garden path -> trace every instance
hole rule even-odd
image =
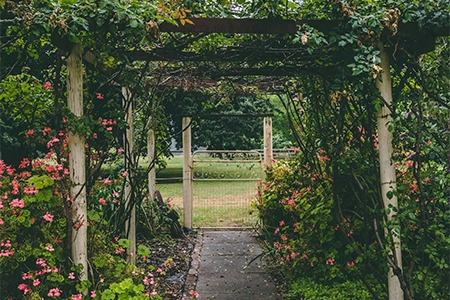
[[[262,250],[257,242],[253,232],[248,231],[204,231],[200,232],[199,261],[197,276],[196,293],[197,291],[199,300],[213,299],[220,300],[243,299],[247,300],[270,299],[281,299],[267,271],[259,258],[255,260],[249,265],[250,261],[262,253]]]

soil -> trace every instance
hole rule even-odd
[[[189,295],[189,291],[196,288],[191,283],[187,284],[187,280],[191,266],[191,258],[195,247],[196,239],[196,233],[191,233],[182,238],[173,239],[169,237],[165,238],[156,238],[152,240],[141,241],[141,243],[147,246],[152,251],[147,259],[138,262],[138,266],[148,268],[154,275],[154,283],[152,286],[161,297],[165,300],[185,299],[182,294]]]

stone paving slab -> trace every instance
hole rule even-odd
[[[252,300],[265,299],[273,299],[277,300],[281,299],[274,285],[259,258],[255,260],[249,265],[248,264],[251,260],[263,252],[262,251],[254,236],[252,231],[205,231],[201,233],[203,236],[203,243],[199,254],[200,258],[196,289],[199,295],[198,299],[202,300],[213,299],[223,300],[236,299]]]

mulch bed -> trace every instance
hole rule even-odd
[[[138,265],[152,272],[154,283],[151,285],[162,298],[166,300],[185,299],[190,299],[189,291],[195,290],[195,281],[193,282],[192,278],[188,279],[190,277],[189,272],[191,268],[191,261],[197,241],[197,234],[189,234],[184,237],[173,239],[169,237],[167,238],[156,238],[152,240],[141,241],[141,243],[147,246],[151,251],[151,253],[146,260],[139,260]]]

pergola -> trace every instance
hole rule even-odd
[[[312,74],[322,73],[333,76],[333,67],[318,69],[314,61],[327,52],[328,48],[319,53],[309,53],[304,46],[291,45],[280,47],[219,47],[215,52],[199,53],[187,50],[182,47],[176,48],[162,46],[144,51],[133,51],[128,54],[133,60],[177,62],[194,62],[200,65],[189,73],[194,77],[204,77],[191,83],[195,86],[214,86],[219,78],[234,76],[242,77],[238,85],[255,85],[261,90],[272,90],[280,86],[279,77],[291,77],[308,72]],[[329,32],[338,28],[342,25],[340,21],[326,20],[293,20],[192,18],[193,25],[189,24],[176,26],[168,23],[162,23],[159,27],[160,32],[196,34],[203,36],[212,33],[270,35],[295,35],[299,25],[305,24],[323,32]],[[392,120],[388,106],[392,101],[389,55],[381,42],[379,44],[382,72],[382,81],[377,82],[378,89],[386,104],[378,113],[379,154],[383,201],[386,207],[390,205],[397,206],[397,196],[388,199],[386,195],[389,191],[395,190],[396,175],[394,166],[390,163],[392,152],[392,133],[388,129],[388,124]],[[436,36],[449,36],[448,28],[436,28],[432,31],[421,31],[416,23],[400,24],[395,38],[410,46],[411,53],[415,55],[433,51]],[[75,209],[81,209],[76,213],[83,216],[83,201],[85,206],[86,199],[82,186],[85,180],[84,153],[84,144],[78,135],[71,135],[69,139],[69,148],[71,156],[71,179],[74,185],[71,197],[76,198]],[[75,115],[82,115],[82,94],[71,94],[73,89],[82,82],[82,78],[76,78],[69,73],[68,98],[69,107]],[[170,78],[163,84],[175,87],[183,84],[181,77],[186,74],[179,68],[173,68],[161,73]],[[399,281],[391,269],[389,276],[389,289],[390,299],[404,299]],[[81,65],[81,52],[74,49],[69,57],[68,64]],[[136,247],[134,214],[128,225],[129,238]],[[207,67],[209,62],[220,63],[233,63],[232,67],[220,69]],[[127,151],[131,154],[133,133],[131,125],[127,132],[128,147]],[[400,239],[395,238],[395,254],[401,263]],[[263,80],[244,81],[245,76],[262,76]],[[132,107],[126,113],[126,120],[132,125]],[[123,95],[125,100],[130,99],[130,91],[124,86]],[[87,53],[85,60],[92,61],[94,55]],[[149,147],[154,144],[154,138],[149,137]],[[240,62],[245,62],[245,66],[234,66]],[[263,62],[274,63],[269,65],[259,65]],[[74,255],[76,264],[78,255]],[[84,260],[82,254],[78,259]],[[304,67],[298,68],[299,63]],[[78,234],[79,239],[84,237]]]

